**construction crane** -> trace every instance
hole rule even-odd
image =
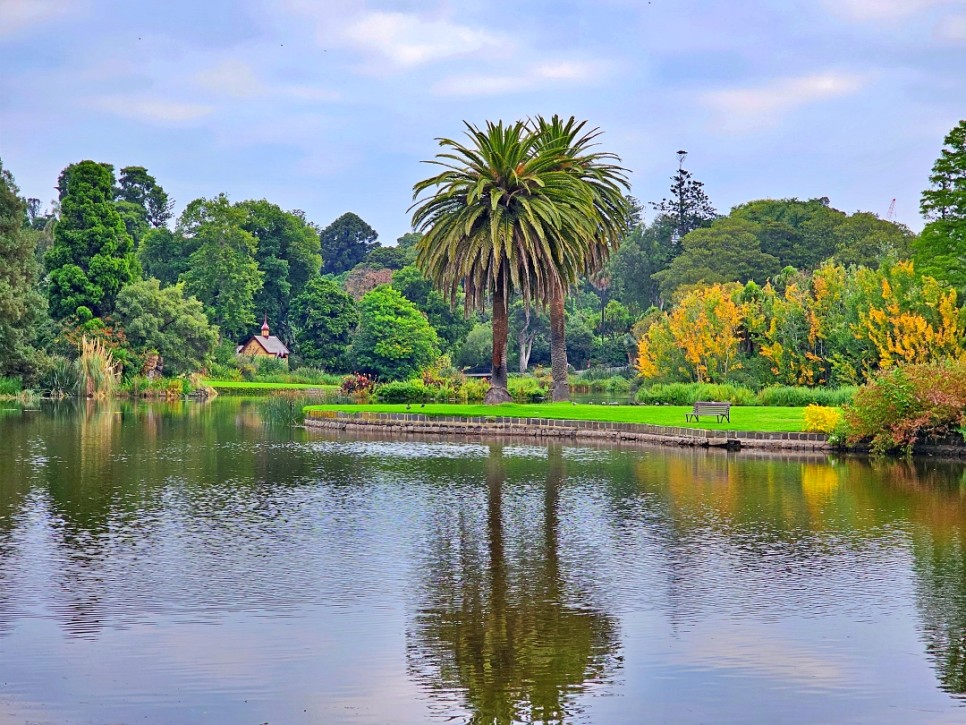
[[[886,217],[886,221],[892,222],[894,217],[896,201],[896,198],[893,198],[889,206]]]

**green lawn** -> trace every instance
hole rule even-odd
[[[236,381],[202,380],[204,384],[216,389],[263,390],[311,389],[314,390],[338,390],[339,386],[335,385],[315,384],[258,382]]]
[[[509,403],[497,406],[478,404],[459,405],[455,404],[411,404],[327,405],[309,405],[305,411],[317,410],[355,412],[370,412],[417,413],[430,416],[509,417],[608,421],[718,430],[732,430],[770,432],[800,432],[803,428],[804,407],[731,406],[731,422],[717,423],[714,416],[703,417],[699,422],[685,422],[685,414],[691,411],[691,406],[641,406],[552,403],[519,404]]]

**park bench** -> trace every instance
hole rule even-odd
[[[723,420],[727,420],[730,424],[730,402],[713,402],[699,401],[694,403],[691,413],[686,413],[686,421],[690,421],[692,417],[695,421],[699,421],[699,416],[704,415],[715,415],[719,423]]]

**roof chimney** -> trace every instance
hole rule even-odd
[[[267,314],[261,327],[261,331],[262,337],[267,338],[270,334],[270,330],[269,326],[267,322]]]

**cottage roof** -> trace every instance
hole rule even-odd
[[[281,356],[286,356],[290,354],[289,350],[281,340],[276,336],[271,336],[253,335],[251,339],[257,341],[266,352],[272,355]]]

